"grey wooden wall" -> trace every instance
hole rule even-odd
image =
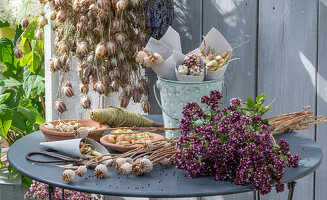
[[[234,62],[229,66],[225,75],[225,80],[229,86],[228,99],[232,97],[240,97],[244,99],[249,96],[254,97],[258,94],[265,93],[268,102],[277,98],[272,107],[271,115],[297,111],[310,104],[313,111],[319,115],[327,115],[327,0],[175,0],[177,13],[174,27],[181,35],[184,54],[200,45],[202,37],[213,27],[218,29],[230,43],[239,44],[246,39],[246,35],[252,36],[249,42],[236,50],[236,55],[240,60]],[[295,193],[294,199],[308,200],[312,199],[323,200],[327,198],[327,162],[325,159],[319,169],[314,173],[298,181]],[[322,146],[325,153],[327,149],[327,124],[316,126],[313,130],[300,132],[315,140]],[[252,193],[217,197],[217,199],[240,199],[244,200],[256,198]],[[260,196],[263,200],[276,199],[287,199],[287,191],[277,194],[273,191],[270,195]],[[156,107],[153,112],[160,113],[160,109]],[[155,83],[154,75],[151,79],[151,84]]]

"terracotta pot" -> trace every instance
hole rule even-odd
[[[100,143],[110,149],[112,149],[122,153],[144,146],[142,144],[138,144],[129,146],[125,146],[112,143],[111,144],[108,140],[108,138],[110,134],[109,134],[102,137],[101,136]],[[156,140],[164,139],[164,136],[159,134],[153,133],[149,133],[149,138],[150,136],[151,141],[158,141]]]
[[[65,119],[60,121],[68,122],[73,121],[77,121],[80,123],[80,127],[98,127],[89,133],[88,138],[95,139],[93,140],[99,141],[102,136],[103,132],[107,129],[107,125],[101,124],[98,123],[90,120],[78,119]],[[46,123],[44,123],[39,126],[39,128],[42,132],[43,133],[46,140],[47,141],[55,141],[62,140],[73,139],[75,138],[74,131],[66,132],[61,132],[45,128],[44,125],[46,125]],[[60,122],[57,120],[49,122],[56,126]]]

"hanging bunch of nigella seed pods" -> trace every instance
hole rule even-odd
[[[50,71],[54,73],[59,73],[62,77],[60,83],[62,96],[70,97],[74,95],[73,87],[61,86],[65,81],[65,74],[75,67],[81,82],[79,87],[81,92],[80,101],[82,108],[87,109],[92,105],[88,95],[89,90],[93,90],[100,95],[107,96],[114,92],[122,91],[120,97],[120,103],[121,107],[127,107],[131,101],[142,104],[145,112],[151,112],[151,107],[147,98],[147,79],[142,74],[142,70],[139,64],[135,61],[134,54],[140,50],[145,44],[147,37],[146,13],[145,4],[146,0],[74,0],[70,1],[60,0],[52,0],[46,2],[50,4],[52,11],[50,18],[53,22],[53,26],[55,33],[54,43],[57,51],[49,64]],[[76,66],[69,66],[72,55],[80,61]],[[63,106],[64,102],[62,98],[57,103],[60,112],[64,111]],[[43,32],[38,32],[38,37],[43,36]],[[17,55],[20,55],[17,49]]]

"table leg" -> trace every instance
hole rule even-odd
[[[294,189],[296,185],[296,183],[297,182],[293,181],[289,183],[287,183],[287,184],[289,192],[288,195],[288,200],[292,200],[293,198]]]
[[[64,188],[62,188],[62,200],[66,199],[64,197]]]
[[[52,194],[54,193],[55,189],[55,187],[51,185],[50,184],[48,188],[49,196],[49,200],[52,200]]]

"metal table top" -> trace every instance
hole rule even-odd
[[[8,155],[8,159],[12,167],[24,175],[35,180],[46,183],[50,185],[84,192],[117,196],[144,197],[194,197],[220,195],[246,192],[251,190],[251,185],[242,186],[226,181],[215,181],[213,177],[199,177],[191,179],[187,178],[186,171],[176,169],[173,165],[163,170],[160,166],[156,166],[150,174],[146,174],[142,176],[134,176],[133,174],[125,175],[119,175],[113,167],[109,167],[109,172],[106,178],[102,179],[97,179],[93,174],[93,170],[88,170],[87,174],[82,177],[77,176],[72,183],[66,184],[60,180],[60,176],[63,170],[50,164],[43,164],[33,163],[25,159],[26,153],[34,151],[41,151],[44,149],[38,144],[45,141],[42,132],[37,131],[22,138],[13,144],[9,150]],[[282,135],[276,138],[278,142],[281,137],[285,139],[289,142],[293,154],[298,154],[302,157],[298,167],[294,168],[287,168],[284,175],[283,182],[287,183],[301,178],[311,173],[318,167],[322,160],[323,156],[323,152],[319,145],[309,138],[298,133],[291,133]],[[148,116],[157,122],[162,121],[162,116]]]

